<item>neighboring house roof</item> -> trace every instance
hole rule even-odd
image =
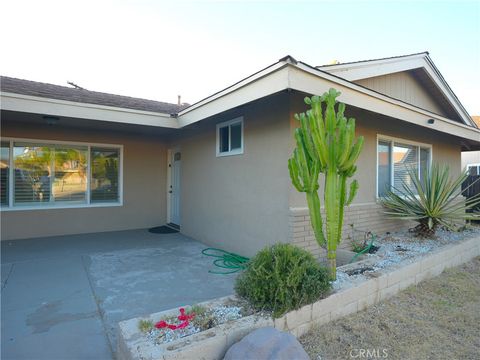
[[[2,92],[6,92],[25,95],[35,96],[53,99],[100,105],[117,107],[168,114],[175,114],[189,105],[180,105],[144,99],[87,90],[85,89],[74,88],[33,81],[1,76],[0,79],[0,88]]]
[[[326,65],[315,67],[320,70],[325,71],[353,82],[399,72],[410,71],[424,84],[428,84],[429,90],[435,98],[446,107],[451,109],[450,114],[457,114],[463,123],[473,126],[476,126],[467,112],[457,97],[434,64],[430,57],[428,51],[414,54],[376,59]]]
[[[480,129],[480,116],[471,116],[473,120],[477,125]]]

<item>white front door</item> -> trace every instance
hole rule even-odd
[[[173,150],[171,153],[171,157],[170,161],[171,171],[170,170],[171,177],[169,193],[170,195],[170,223],[180,225],[180,184],[181,162],[181,153],[177,150]]]

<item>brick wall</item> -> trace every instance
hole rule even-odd
[[[356,240],[363,238],[365,232],[370,231],[378,235],[382,235],[390,231],[396,231],[407,228],[412,227],[413,223],[409,222],[389,219],[383,212],[382,206],[376,203],[371,203],[367,204],[354,204],[345,208],[344,215],[343,238],[339,248],[350,250],[352,237]],[[319,247],[315,239],[313,231],[310,224],[310,220],[308,208],[304,207],[300,208],[290,208],[289,221],[289,228],[290,232],[289,237],[292,243],[313,253],[315,257],[322,259],[326,257],[325,250]],[[325,215],[322,209],[322,216],[325,220]]]

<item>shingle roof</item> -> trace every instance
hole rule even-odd
[[[175,114],[188,106],[187,104],[181,105],[144,99],[118,95],[62,86],[39,82],[8,77],[4,76],[0,76],[0,88],[2,92],[9,92],[19,94],[84,103],[117,107],[170,114]]]

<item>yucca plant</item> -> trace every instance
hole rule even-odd
[[[458,227],[458,223],[468,220],[480,220],[480,213],[467,213],[467,210],[471,210],[480,203],[480,194],[465,200],[460,198],[462,194],[461,186],[467,177],[468,173],[463,173],[455,179],[451,179],[449,167],[435,164],[427,172],[421,180],[417,172],[412,169],[407,170],[411,180],[411,185],[403,182],[401,189],[393,188],[387,191],[385,196],[381,200],[382,205],[388,210],[384,212],[393,218],[415,221],[419,223],[414,230],[417,236],[433,236],[438,226],[442,226],[455,231]]]

